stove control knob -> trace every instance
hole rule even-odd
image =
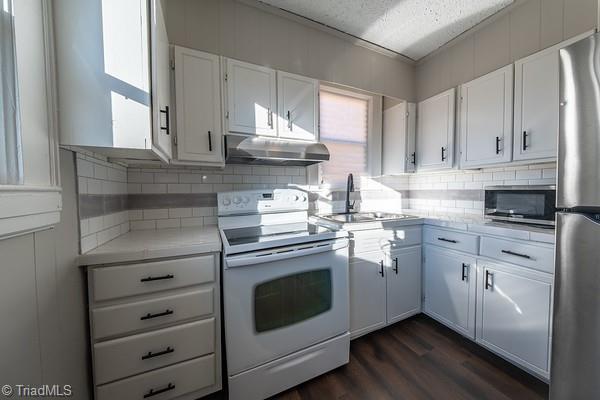
[[[244,196],[243,199],[243,203],[247,204],[247,202],[248,204],[250,200],[249,197]]]
[[[225,198],[222,200],[222,204],[226,206],[230,205],[231,204],[231,200],[229,198]]]
[[[294,201],[294,202],[299,200],[299,196],[295,195],[293,195],[292,197],[291,195],[291,200]]]
[[[301,199],[302,202],[306,202],[307,200],[307,198],[304,194]]]
[[[233,198],[233,203],[236,204],[240,204],[241,200],[241,198],[236,196],[236,197]]]

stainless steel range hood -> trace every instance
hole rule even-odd
[[[226,164],[247,164],[270,165],[297,166],[305,166],[324,161],[328,161],[330,157],[327,147],[321,143],[292,141],[288,140],[273,138],[241,136],[241,135],[225,135],[226,155]]]

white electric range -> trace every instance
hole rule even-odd
[[[264,399],[349,362],[349,312],[348,245],[347,233],[312,224],[308,220],[308,194],[298,189],[275,189],[218,193],[218,222],[223,243],[223,290],[226,348],[229,395],[231,399]]]

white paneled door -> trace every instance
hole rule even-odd
[[[476,265],[476,260],[466,255],[430,246],[425,246],[424,279],[425,300],[424,305],[424,312],[463,334],[471,338],[475,337]]]
[[[418,103],[417,140],[417,165],[419,170],[429,170],[448,169],[453,167],[454,151],[455,107],[455,89],[453,88],[444,92]]]
[[[277,136],[276,116],[277,98],[276,81],[276,70],[230,59],[226,59],[226,68],[227,103],[228,109],[226,113],[229,132],[273,136]]]
[[[279,136],[283,138],[314,141],[318,140],[318,81],[313,79],[293,74],[277,71],[278,110],[277,117],[277,127]]]
[[[386,284],[384,263],[386,255],[381,251],[361,254],[351,258],[349,265],[350,301],[350,330],[353,338],[360,335],[385,326],[386,322]]]
[[[460,86],[460,131],[461,135],[460,148],[460,165],[464,168],[473,168],[496,163],[510,162],[512,157],[513,103],[513,68],[512,64]]]
[[[420,312],[421,310],[421,246],[405,248],[391,252],[388,258],[386,267],[387,279],[387,323],[390,324]]]
[[[218,56],[190,49],[175,46],[175,72],[177,111],[177,158],[181,161],[193,161],[209,163],[223,163],[221,109],[220,80],[220,61]]]

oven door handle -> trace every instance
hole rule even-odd
[[[226,268],[240,267],[283,260],[293,258],[311,255],[340,249],[348,247],[348,239],[340,239],[332,241],[308,243],[306,244],[280,249],[269,252],[264,251],[237,256],[225,257]]]

